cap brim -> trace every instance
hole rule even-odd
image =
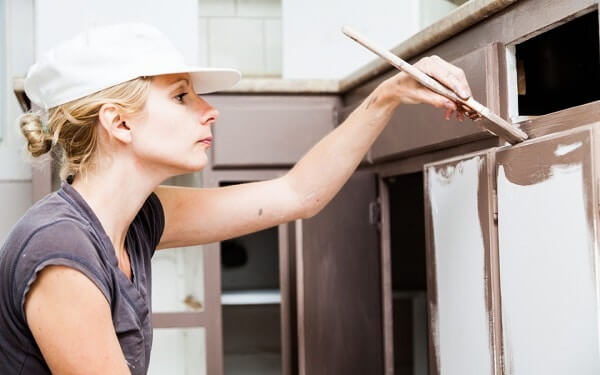
[[[191,76],[193,85],[197,94],[205,94],[220,91],[231,88],[241,80],[241,74],[237,69],[218,68],[189,67],[181,70],[163,74],[189,73]]]

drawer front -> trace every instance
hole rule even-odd
[[[291,166],[303,156],[310,148],[336,126],[340,99],[334,96],[260,96],[214,95],[205,99],[220,111],[220,116],[213,129],[212,164],[214,168],[283,166]]]
[[[480,128],[476,123],[468,119],[463,122],[453,119],[446,121],[444,117],[444,110],[433,107],[429,105],[421,104],[417,105],[404,105],[399,107],[388,125],[376,141],[371,150],[371,158],[375,161],[397,157],[404,155],[446,147],[485,137],[488,133]],[[463,69],[469,82],[474,98],[497,113],[500,107],[499,82],[499,67],[504,65],[500,48],[501,44],[491,44],[453,61],[453,64]]]

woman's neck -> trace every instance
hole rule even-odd
[[[124,253],[125,248],[124,244],[128,228],[147,198],[159,183],[169,176],[162,177],[150,171],[128,167],[126,161],[118,166],[112,166],[105,168],[91,168],[85,174],[76,176],[71,185],[85,200],[97,216],[104,230],[109,237],[115,250],[117,258]]]

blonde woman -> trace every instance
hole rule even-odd
[[[185,65],[181,55],[158,30],[140,23],[99,27],[66,41],[47,53],[30,69],[25,82],[26,92],[32,101],[44,109],[43,117],[31,113],[23,115],[19,124],[34,158],[53,150],[62,157],[62,188],[37,202],[14,227],[0,251],[0,374],[146,374],[152,341],[151,316],[151,258],[155,250],[215,242],[317,214],[343,186],[399,105],[425,102],[446,110],[447,119],[457,109],[454,103],[425,89],[401,72],[381,83],[342,124],[316,144],[285,176],[272,180],[211,189],[165,187],[158,185],[171,176],[203,170],[208,162],[206,152],[212,140],[211,129],[220,113],[197,94],[229,88],[241,78],[236,70],[196,68]],[[422,59],[417,65],[467,99],[471,92],[462,71],[436,57]]]

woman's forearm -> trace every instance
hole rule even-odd
[[[292,190],[296,193],[299,202],[297,216],[305,218],[315,215],[335,196],[352,174],[389,121],[398,105],[409,104],[426,103],[446,110],[446,120],[458,109],[455,103],[423,87],[404,73],[399,73],[384,81],[357,107],[345,121],[310,149],[296,165],[284,177]],[[435,56],[422,58],[415,66],[444,84],[466,100],[471,94],[470,89],[462,70]],[[462,121],[463,113],[458,110],[457,117]]]
[[[354,110],[346,120],[322,139],[305,154],[288,173],[285,177],[290,185],[297,193],[300,199],[301,217],[311,217],[320,211],[338,192],[353,173],[373,143],[389,121],[394,112],[397,104],[386,97],[383,89],[378,87]]]

